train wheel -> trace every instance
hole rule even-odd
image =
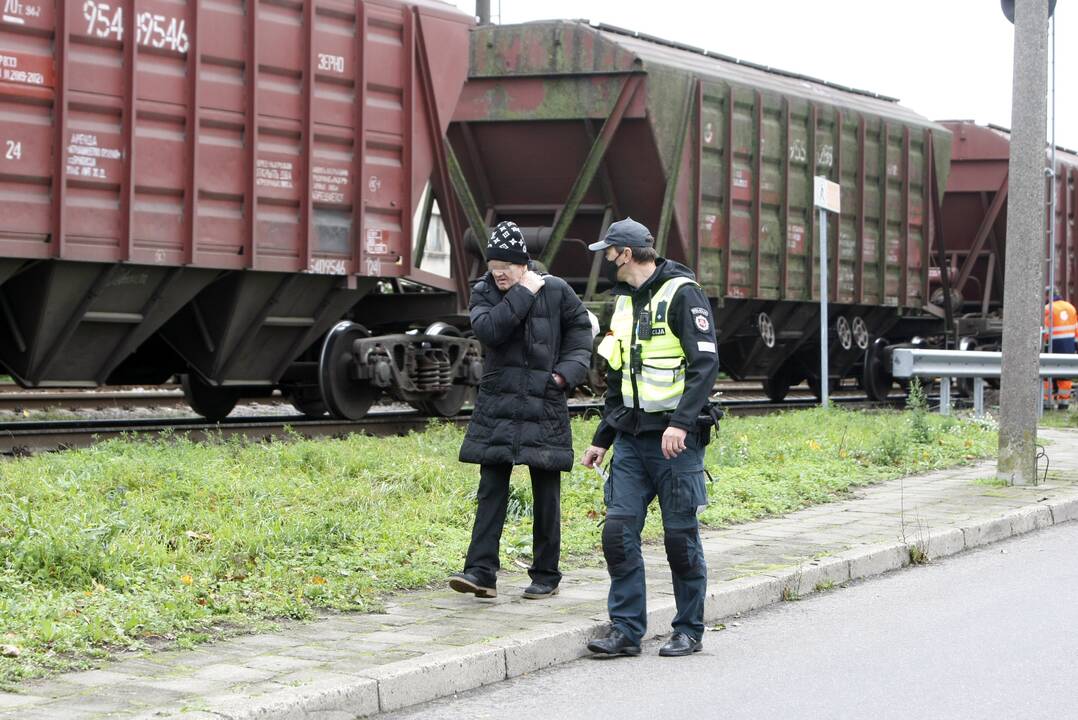
[[[419,412],[432,416],[451,417],[459,414],[463,406],[471,396],[471,387],[463,384],[454,384],[447,392],[440,396],[410,402]],[[424,330],[423,335],[461,337],[462,333],[455,326],[437,320]]]
[[[321,396],[320,388],[316,386],[300,386],[286,389],[285,396],[289,403],[305,416],[312,417],[321,417],[327,413],[327,407]]]
[[[816,373],[808,373],[806,379],[810,390],[817,400],[822,399],[822,390],[819,379],[819,370],[817,369]],[[828,382],[828,388],[829,394],[833,394],[839,387],[840,381],[834,378],[830,378]]]
[[[368,381],[352,379],[349,373],[352,361],[352,343],[357,339],[370,337],[369,331],[357,323],[342,321],[329,332],[324,342],[319,361],[319,381],[322,401],[331,415],[339,418],[356,421],[363,418],[382,393],[382,389],[372,386]]]
[[[213,422],[217,422],[228,416],[238,402],[239,394],[237,390],[225,387],[211,385],[204,380],[196,373],[181,374],[181,384],[185,400],[197,414]]]
[[[887,359],[885,351],[888,346],[887,340],[878,337],[866,351],[863,374],[863,386],[868,397],[872,400],[878,402],[886,401],[892,387],[894,380],[886,361]]]
[[[427,335],[439,336],[462,337],[460,330],[451,324],[441,321],[436,321],[427,327],[422,334]]]
[[[459,414],[463,406],[472,396],[471,387],[463,384],[454,384],[450,390],[440,397],[424,400],[415,404],[416,408],[427,415],[445,417],[453,417]]]
[[[762,387],[764,392],[771,401],[777,403],[784,401],[792,385],[792,375],[788,363],[783,365],[773,374],[762,381]]]

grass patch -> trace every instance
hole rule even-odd
[[[740,418],[724,422],[722,432],[708,449],[707,465],[714,481],[709,485],[710,504],[700,516],[706,524],[719,525],[789,512],[811,504],[829,501],[853,488],[904,475],[954,465],[994,454],[997,448],[997,432],[991,423],[930,414],[919,419],[925,426],[917,432],[925,441],[915,442],[910,413],[888,412],[861,412],[815,409],[754,418]]]
[[[1039,421],[1039,425],[1043,427],[1067,429],[1078,429],[1078,412],[1064,411],[1045,411]]]
[[[979,478],[972,480],[973,484],[989,487],[1008,487],[1010,483],[1006,480],[995,476],[987,476],[985,477]]]
[[[0,462],[0,646],[18,647],[18,657],[0,657],[0,683],[78,666],[117,649],[188,645],[278,618],[308,618],[318,609],[373,610],[386,592],[435,584],[462,566],[474,514],[478,467],[456,461],[463,430],[438,424],[426,432],[405,437],[251,443],[240,439],[198,444],[177,436],[151,441],[115,440],[87,449]],[[727,420],[707,453],[711,503],[700,517],[709,526],[740,522],[842,497],[851,488],[906,474],[965,462],[995,452],[997,435],[990,425],[929,415],[926,442],[913,442],[908,414],[865,413],[831,409]],[[601,563],[599,524],[603,517],[602,489],[593,471],[578,467],[562,477],[564,566]],[[530,553],[532,495],[525,468],[514,473],[510,512],[502,543],[504,565]],[[588,444],[595,420],[573,422],[578,456]],[[662,537],[657,508],[644,528],[649,538]]]

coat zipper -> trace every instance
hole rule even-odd
[[[519,454],[520,450],[520,436],[521,432],[520,413],[520,408],[526,401],[529,364],[528,359],[530,355],[530,334],[529,330],[531,313],[524,320],[524,345],[523,368],[525,372],[524,381],[518,394],[521,400],[514,409],[514,446],[513,455],[515,460]]]

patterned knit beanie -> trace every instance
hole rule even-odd
[[[499,260],[521,265],[528,265],[529,258],[523,235],[518,226],[513,221],[501,221],[493,230],[490,236],[486,250],[486,256],[488,260]]]

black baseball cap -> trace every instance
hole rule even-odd
[[[587,248],[592,251],[601,251],[608,247],[614,246],[621,247],[651,247],[654,241],[652,234],[644,225],[630,218],[626,218],[610,225],[603,240],[590,244]]]

